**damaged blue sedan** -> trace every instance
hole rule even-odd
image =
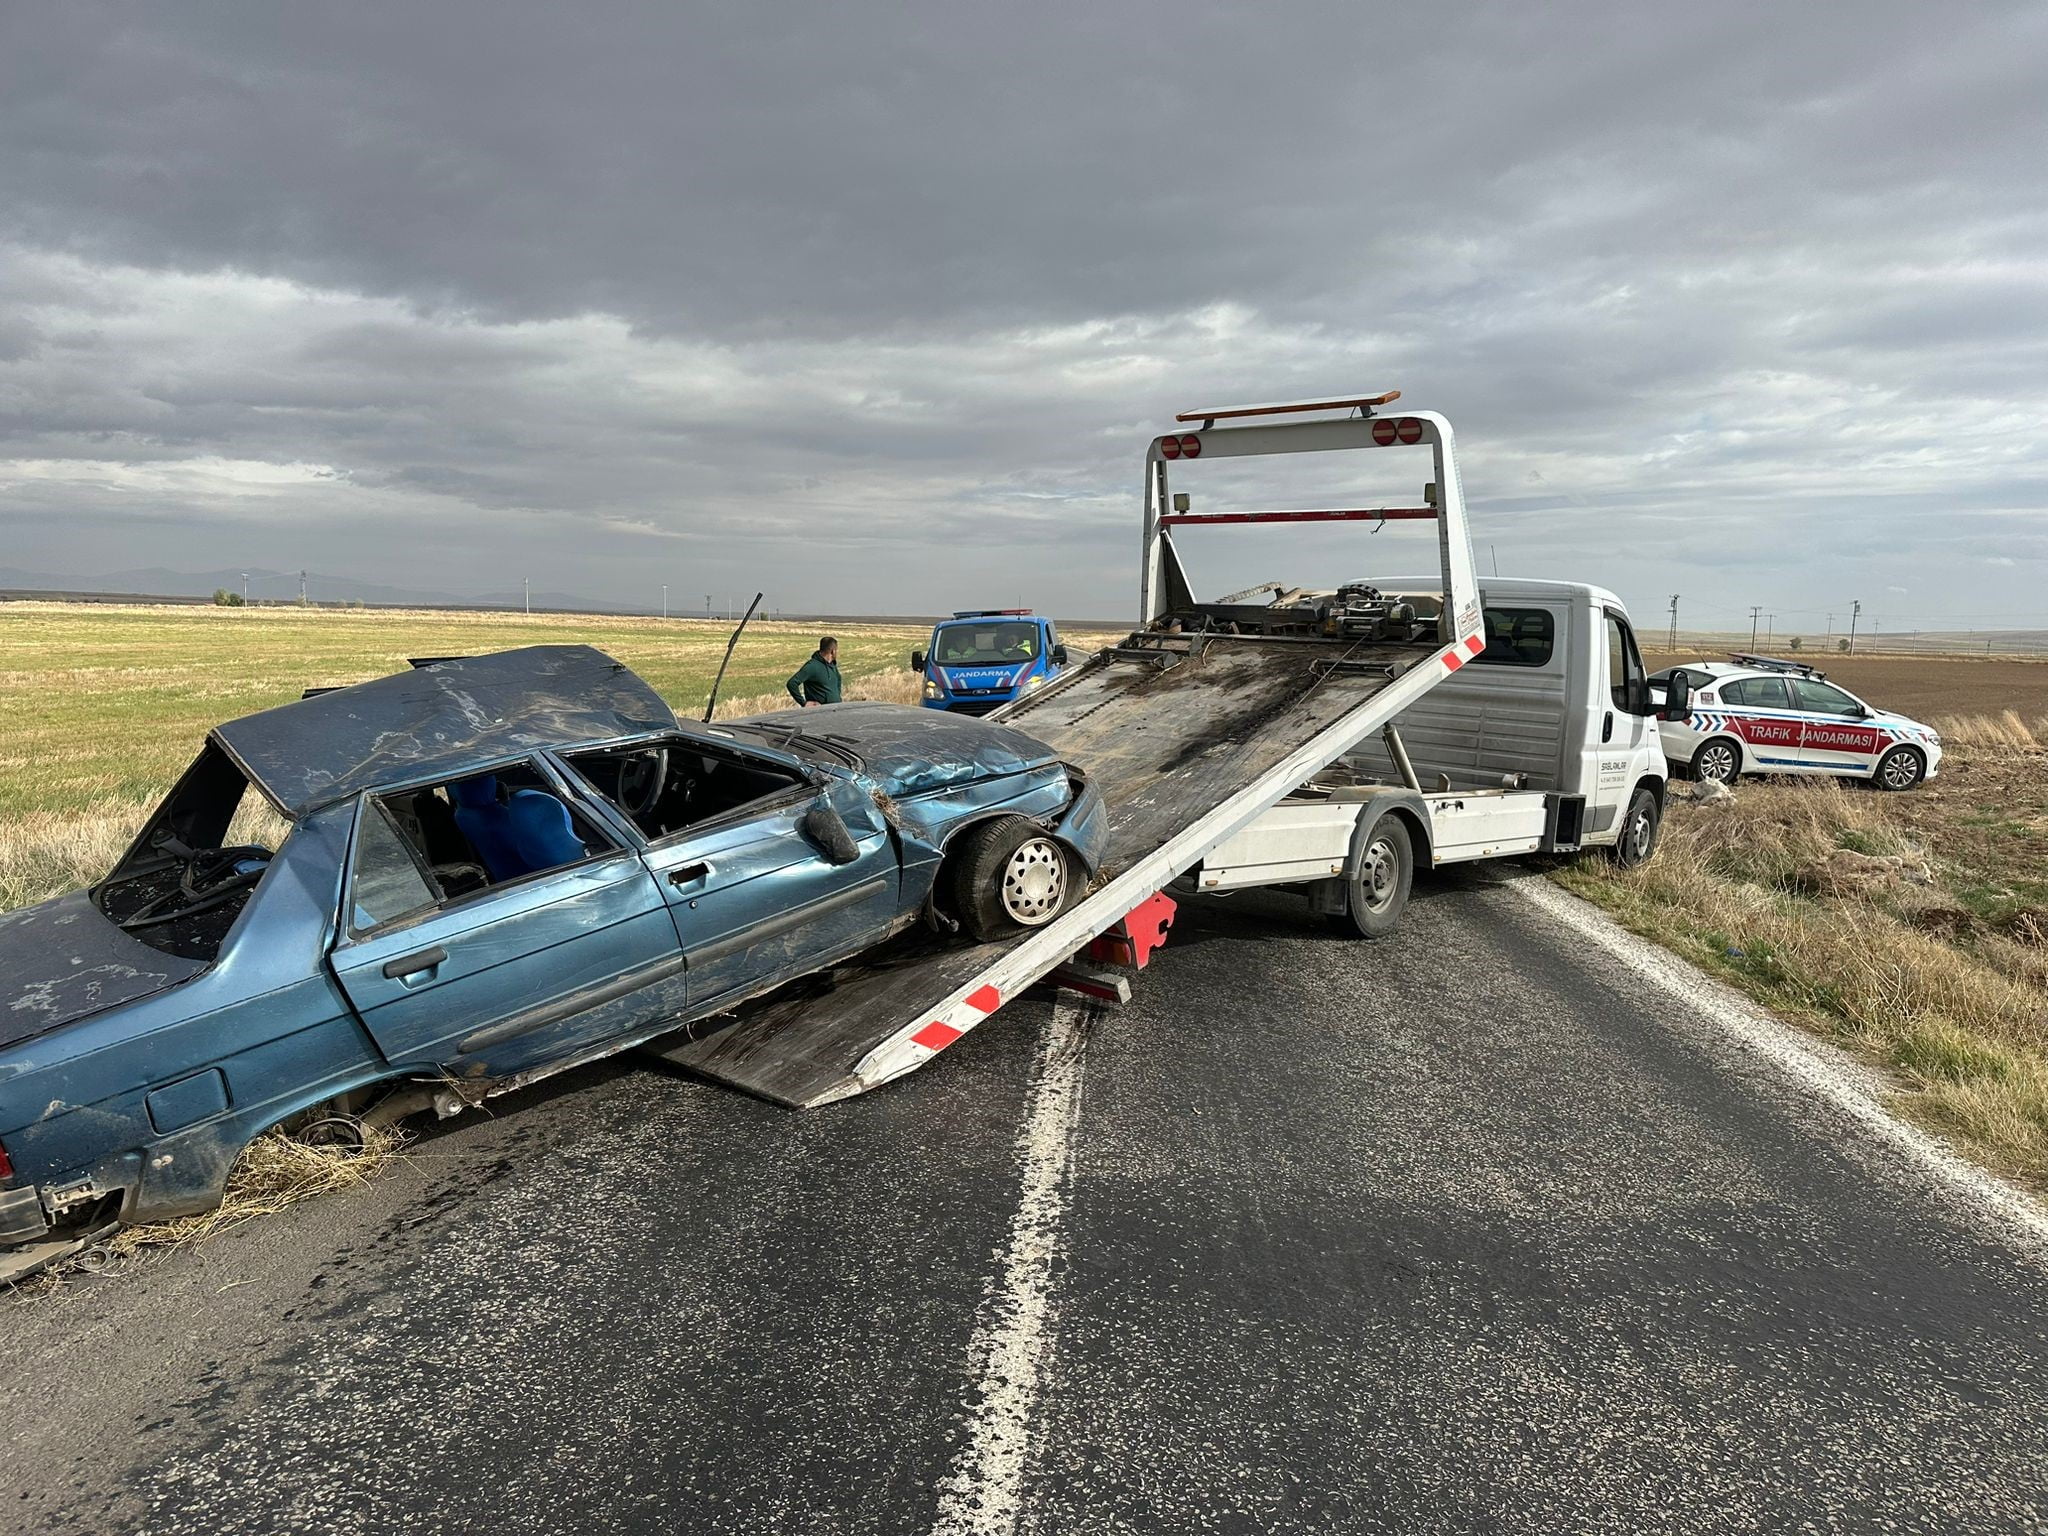
[[[0,916],[0,1281],[34,1271],[120,1224],[209,1209],[242,1147],[266,1129],[316,1116],[456,1106],[707,1019],[920,923],[984,940],[1050,922],[1092,878],[1107,839],[1102,802],[1080,772],[1028,735],[975,719],[882,704],[846,704],[711,725],[686,724],[631,670],[588,646],[546,646],[417,664],[413,671],[323,693],[220,726],[114,869],[94,888]]]

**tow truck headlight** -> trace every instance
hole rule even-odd
[[[937,699],[943,697],[943,691],[933,679],[926,677],[923,682],[923,697],[927,699]]]

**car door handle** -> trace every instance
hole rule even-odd
[[[711,866],[707,863],[695,863],[682,866],[670,871],[667,878],[672,885],[680,888],[701,882],[711,874]]]
[[[1603,744],[1612,740],[1614,721],[1613,711],[1609,711],[1604,714],[1601,738]]]
[[[386,961],[382,968],[383,975],[389,979],[400,979],[433,969],[447,960],[448,954],[444,947],[435,947]]]

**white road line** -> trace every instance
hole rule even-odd
[[[1067,1206],[1067,1177],[1081,1097],[1083,1051],[1093,1008],[1061,998],[1053,1004],[1052,1019],[1039,1059],[1030,1104],[1017,1144],[1021,1190],[995,1284],[978,1317],[968,1354],[972,1399],[966,1440],[941,1485],[932,1536],[1011,1536],[1018,1528],[1034,1416],[1054,1337],[1053,1266],[1064,1247],[1063,1222]]]
[[[1711,1020],[1733,1041],[1848,1117],[1915,1167],[1951,1203],[2000,1229],[2025,1248],[2037,1251],[2048,1245],[2048,1211],[2026,1193],[1953,1153],[1939,1139],[1896,1117],[1883,1104],[1887,1083],[1881,1073],[1770,1013],[1733,988],[1710,977],[1681,958],[1627,931],[1599,910],[1538,874],[1506,882],[1547,914],[1648,981]]]

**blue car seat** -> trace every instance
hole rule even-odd
[[[556,796],[539,789],[517,789],[501,802],[495,776],[486,774],[449,785],[455,821],[495,883],[582,860],[588,852],[574,830],[569,810]]]

